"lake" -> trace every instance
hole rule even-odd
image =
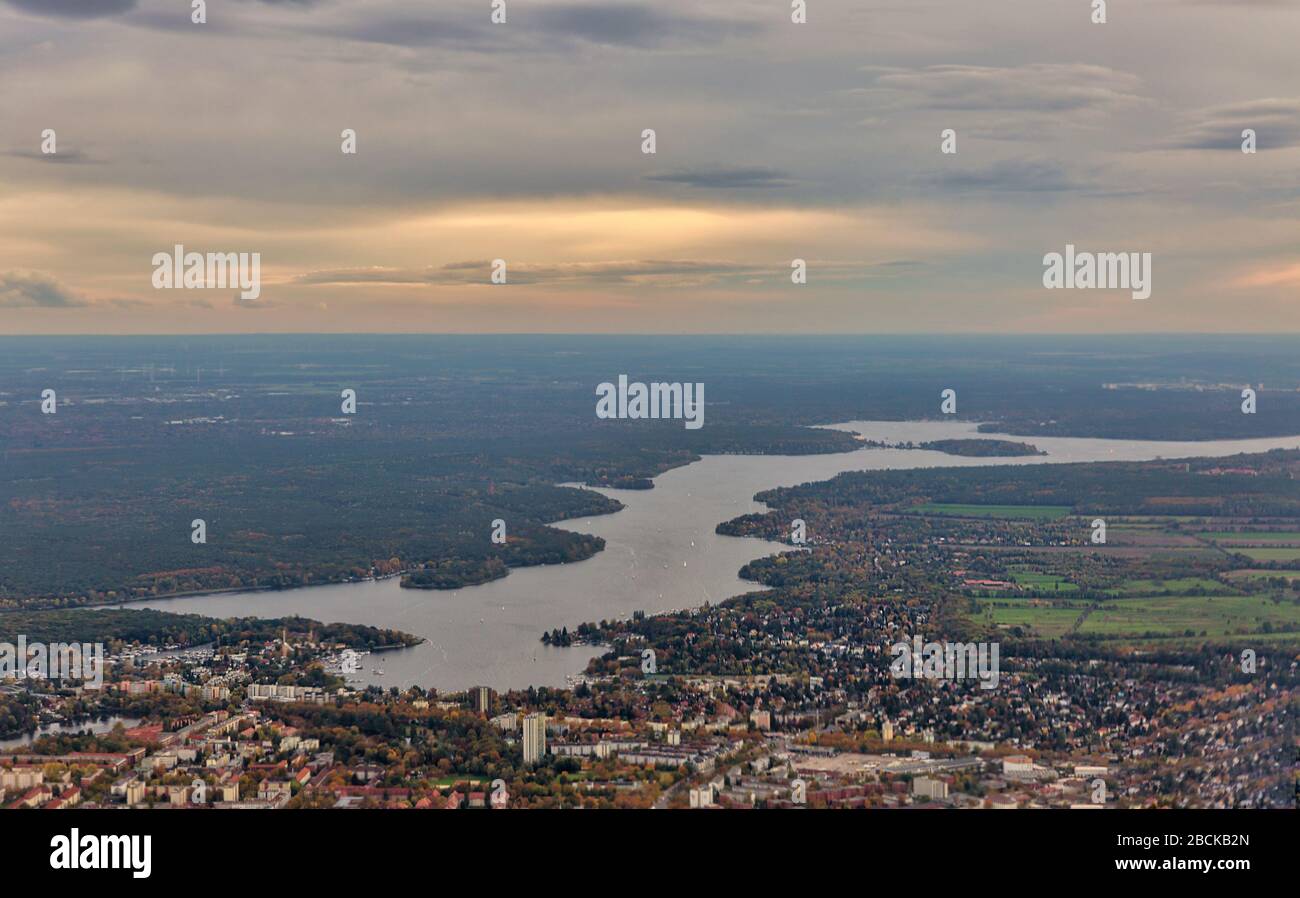
[[[101,719],[84,721],[79,723],[52,723],[37,727],[35,731],[11,738],[0,740],[0,750],[9,751],[19,751],[43,736],[63,733],[76,734],[87,731],[97,734],[109,733],[119,722],[127,729],[137,726],[141,722],[139,718],[132,718],[116,716],[112,716]]]
[[[965,458],[929,451],[867,448],[840,454],[791,456],[756,455],[710,456],[658,476],[653,490],[597,490],[622,501],[627,508],[612,515],[570,520],[554,526],[604,537],[607,548],[590,559],[571,564],[513,569],[505,579],[454,591],[402,590],[397,578],[278,591],[230,593],[132,603],[128,606],[221,617],[302,615],[327,622],[345,622],[400,629],[429,641],[416,647],[364,656],[361,681],[386,686],[420,685],[448,692],[482,684],[498,689],[561,685],[603,650],[597,647],[548,647],[539,642],[544,631],[587,621],[623,618],[638,610],[650,613],[693,607],[764,587],[738,579],[737,571],[749,561],[790,547],[764,540],[719,536],[713,531],[720,521],[765,509],[751,498],[763,489],[826,480],[844,471],[1104,461],[1128,461],[1232,454],[1300,447],[1300,437],[1204,442],[1169,442],[1009,436],[977,433],[972,422],[925,422],[848,422],[831,426],[860,433],[865,440],[897,442],[980,436],[1030,442],[1049,454],[1014,458]]]

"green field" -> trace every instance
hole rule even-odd
[[[1117,587],[1107,590],[1108,594],[1116,597],[1196,589],[1216,590],[1224,588],[1222,584],[1212,579],[1193,577],[1166,580],[1144,579],[1130,579],[1122,581]]]
[[[1022,586],[1035,591],[1061,592],[1063,593],[1077,591],[1079,587],[1060,575],[1033,571],[1011,571],[1009,575],[1010,579]]]
[[[481,774],[463,774],[459,775],[449,775],[429,780],[434,785],[441,787],[453,786],[461,783],[469,783],[471,786],[487,782]]]
[[[1189,638],[1193,639],[1231,637],[1240,629],[1254,633],[1266,624],[1276,630],[1300,625],[1300,603],[1289,601],[1277,603],[1262,595],[1223,595],[1211,596],[1174,595],[1157,597],[1124,599],[1107,602],[1090,613],[1078,630],[1078,634],[1116,638]],[[999,598],[980,602],[984,620],[994,625],[1022,627],[1038,638],[1060,637],[1070,632],[1079,616],[1090,606],[1086,601],[1070,601],[1036,604],[1040,600]],[[1300,632],[1289,636],[1300,639]]]
[[[994,625],[1020,626],[1041,638],[1059,637],[1068,632],[1078,618],[1087,608],[1086,604],[1057,604],[1041,606],[1031,605],[1024,602],[985,602],[980,605]]]
[[[1203,630],[1208,638],[1228,635],[1239,629],[1258,630],[1266,621],[1275,627],[1300,624],[1300,605],[1293,602],[1275,603],[1263,596],[1176,596],[1108,602],[1090,615],[1079,630],[1080,634],[1097,634],[1105,636],[1136,636],[1147,633],[1180,636],[1190,629],[1197,637]]]
[[[1262,580],[1280,577],[1290,580],[1300,579],[1300,570],[1251,570],[1243,569],[1229,572],[1226,576],[1232,579]]]
[[[1211,523],[1202,516],[1180,515],[1142,515],[1140,516],[1115,516],[1111,518],[1107,518],[1108,526],[1113,526],[1118,528],[1159,527],[1175,522],[1183,523],[1198,522],[1205,526]]]
[[[1012,519],[1050,520],[1068,516],[1072,510],[1070,506],[999,505],[926,503],[915,507],[911,511],[922,514],[964,517],[978,517]]]
[[[1300,543],[1300,532],[1294,531],[1268,531],[1250,532],[1213,531],[1197,533],[1200,538],[1224,542],[1265,542]]]
[[[1233,548],[1230,551],[1261,561],[1289,561],[1300,559],[1300,546],[1295,547]]]

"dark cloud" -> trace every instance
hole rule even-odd
[[[462,24],[449,21],[445,18],[426,18],[407,16],[391,16],[375,15],[355,23],[319,28],[318,33],[370,43],[411,47],[445,47],[449,49],[472,50],[501,45],[491,41],[490,25],[484,15],[482,23]]]
[[[43,273],[27,271],[0,272],[0,307],[15,308],[65,308],[84,305],[82,301],[77,298],[54,278]]]
[[[29,150],[11,150],[3,154],[11,157],[41,161],[53,164],[72,164],[76,165],[93,164],[101,164],[100,160],[93,159],[79,150],[62,150],[56,153],[47,154]]]
[[[1087,185],[1081,184],[1070,176],[1061,165],[1048,161],[1025,160],[1008,160],[978,169],[970,169],[943,173],[932,180],[940,190],[956,192],[1023,192],[1034,193],[1075,191],[1085,189]]]
[[[428,14],[377,11],[345,22],[321,24],[314,29],[318,33],[372,43],[416,47],[440,46],[452,49],[475,51],[542,52],[567,48],[581,43],[621,47],[646,48],[680,45],[713,44],[725,38],[756,33],[761,29],[751,22],[673,12],[642,3],[554,4],[534,9],[509,6],[507,24],[492,24],[486,7],[454,11],[442,8]],[[283,4],[294,0],[272,0]]]
[[[10,5],[23,11],[44,15],[74,18],[99,18],[129,11],[136,6],[138,0],[3,0]]]
[[[670,13],[648,4],[632,3],[575,3],[540,8],[529,17],[554,36],[569,36],[593,43],[617,46],[652,47],[678,43],[712,43],[730,36],[753,34],[759,30],[754,23]]]
[[[147,10],[139,10],[124,18],[123,22],[133,27],[178,33],[197,34],[235,34],[246,30],[239,20],[232,17],[220,16],[210,16],[207,22],[199,26],[192,22],[190,8],[187,3],[173,10],[158,8]],[[198,28],[204,29],[197,33]]]
[[[759,167],[737,167],[732,168],[698,169],[646,175],[645,180],[657,182],[677,183],[693,187],[717,189],[782,187],[795,183],[786,174],[777,170]]]
[[[1011,67],[940,65],[913,70],[888,72],[875,77],[876,86],[927,108],[968,111],[975,110],[1014,110],[1059,113],[1120,103],[1130,103],[1140,99],[1133,92],[1138,81],[1133,76],[1101,66],[1078,64],[1034,64]]]
[[[1300,145],[1300,98],[1267,98],[1206,109],[1201,115],[1201,120],[1165,145],[1180,149],[1229,150],[1240,152],[1243,139],[1242,131],[1248,128],[1256,131],[1257,147],[1260,151]]]
[[[287,37],[301,33],[301,23],[290,24],[287,20],[281,20],[252,9],[236,13],[233,7],[224,15],[210,14],[207,22],[202,25],[203,34],[217,34],[232,35],[245,34],[270,35],[281,33]],[[195,33],[189,0],[176,0],[165,5],[139,9],[124,19],[125,23],[135,27],[159,31]],[[329,0],[239,0],[240,6],[264,6],[296,10],[303,10],[324,6]]]
[[[983,193],[1016,196],[1027,199],[1070,195],[1100,199],[1142,196],[1148,192],[1145,186],[1115,178],[1114,173],[1093,165],[1081,171],[1072,171],[1052,160],[1030,159],[1010,159],[979,168],[947,172],[923,180],[926,185],[943,193]]]

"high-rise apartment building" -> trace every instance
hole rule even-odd
[[[542,759],[546,752],[546,715],[541,713],[532,713],[524,716],[522,737],[523,747],[523,757],[525,764],[536,764]]]

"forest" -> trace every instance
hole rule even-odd
[[[655,475],[709,453],[826,453],[859,448],[851,433],[810,426],[850,420],[938,418],[941,389],[958,391],[960,419],[1010,433],[1188,439],[1300,434],[1300,370],[1286,341],[1267,338],[916,338],[280,336],[0,338],[0,609],[71,607],[221,590],[276,589],[406,573],[406,585],[447,588],[493,578],[512,566],[575,560],[601,549],[591,538],[546,526],[560,520],[616,512],[620,502],[579,486],[650,489]],[[995,481],[954,475],[949,482],[882,478],[875,485],[842,478],[840,486],[886,501],[1022,501],[1026,489],[1083,512],[1138,508],[1124,475],[1052,485],[1049,474],[1021,470]],[[597,420],[595,386],[623,372],[636,379],[707,383],[707,426],[687,431],[674,421]],[[1186,478],[1148,500],[1188,509],[1286,512],[1291,489],[1272,475],[1253,478]],[[1241,415],[1236,392],[1243,383],[1263,383],[1257,415]],[[57,391],[57,414],[41,414],[39,398],[44,388]],[[511,539],[503,546],[490,541],[493,520],[506,520]],[[343,389],[357,390],[356,413],[344,414],[339,397]],[[206,543],[192,542],[194,520],[205,522]]]
[[[917,449],[939,451],[947,454],[970,457],[1009,457],[1043,455],[1048,454],[1029,443],[1014,441],[991,439],[949,439],[924,442],[917,444]]]
[[[218,619],[194,614],[178,614],[147,609],[89,609],[14,611],[0,614],[0,642],[14,643],[19,635],[24,635],[28,642],[101,642],[111,645],[193,646],[206,644],[235,645],[243,642],[262,643],[279,639],[286,631],[291,640],[313,637],[318,643],[335,643],[366,650],[418,644],[422,639],[399,631],[345,623],[324,623],[303,617]]]

